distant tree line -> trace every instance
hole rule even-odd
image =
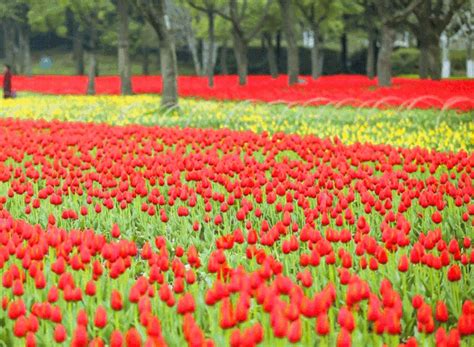
[[[467,65],[474,71],[472,44],[474,36],[474,0],[1,0],[0,7],[1,41],[4,48],[4,60],[14,67],[16,73],[31,74],[31,33],[52,32],[70,42],[77,74],[88,74],[87,94],[95,94],[95,79],[98,69],[97,50],[103,43],[116,47],[122,95],[132,94],[130,54],[143,56],[143,72],[147,74],[150,51],[159,51],[160,67],[163,80],[162,107],[172,107],[178,104],[177,85],[178,66],[176,52],[177,45],[186,46],[190,53],[195,74],[207,76],[209,85],[213,87],[218,61],[221,73],[228,73],[227,60],[232,46],[240,85],[246,84],[249,67],[249,46],[260,41],[266,52],[261,58],[273,77],[278,77],[282,43],[286,49],[286,62],[289,85],[298,84],[301,67],[299,49],[303,43],[310,47],[311,77],[315,79],[322,75],[325,47],[336,42],[340,45],[341,72],[349,72],[348,47],[348,34],[356,32],[364,36],[366,44],[366,73],[371,78],[378,77],[379,86],[390,86],[392,76],[392,55],[398,34],[409,31],[415,38],[420,51],[419,74],[421,78],[440,79],[442,70],[442,57],[446,57],[442,43],[448,36],[463,36],[467,43]]]

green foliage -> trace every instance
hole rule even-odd
[[[60,36],[63,37],[67,36],[66,17],[66,7],[63,6],[59,0],[30,0],[29,2],[28,21],[32,29],[32,30],[40,32],[48,32],[53,31]]]
[[[418,49],[414,48],[400,48],[393,52],[392,57],[392,62],[393,70],[394,74],[407,74],[412,73],[418,70],[420,53]]]
[[[24,22],[25,18],[24,14],[29,4],[29,0],[2,0],[0,3],[0,20],[12,20],[18,22]]]
[[[192,11],[192,26],[194,31],[197,38],[202,39],[206,39],[208,36],[208,27],[207,20],[204,14],[197,11]],[[220,42],[224,42],[230,40],[231,38],[230,32],[231,28],[230,23],[217,15],[214,20],[215,20],[215,37],[216,41]]]
[[[393,52],[392,61],[394,74],[398,75],[413,74],[417,74],[418,70],[420,53],[417,48],[400,48]],[[449,55],[450,56],[452,73],[454,75],[464,75],[466,67],[466,51],[451,51]]]
[[[359,2],[354,0],[296,0],[296,3],[299,10],[299,16],[305,19],[305,24],[311,28],[315,28],[323,35],[339,35],[345,28],[345,24],[344,17],[348,15],[354,15],[362,12],[363,8]]]

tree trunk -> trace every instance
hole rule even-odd
[[[212,88],[214,85],[214,77],[215,55],[216,55],[215,48],[215,33],[214,35],[215,27],[215,16],[214,11],[207,11],[208,25],[208,32],[209,46],[206,71],[208,78],[208,85]]]
[[[439,44],[439,40],[435,42],[430,42],[427,52],[428,56],[428,71],[430,76],[432,80],[437,80],[441,79],[441,52]]]
[[[434,26],[426,19],[420,23],[420,30],[416,33],[419,44],[420,52],[420,78],[425,78],[430,77],[431,79],[438,80],[441,78],[441,54],[440,43],[441,35],[440,28]]]
[[[15,58],[15,53],[16,49],[15,44],[15,32],[14,23],[10,20],[6,20],[4,26],[4,36],[5,58],[5,63],[11,66],[13,73],[16,73]]]
[[[147,76],[148,74],[149,76],[149,48],[146,46],[145,45],[142,49],[142,59],[143,57],[142,64],[142,74]]]
[[[18,74],[22,74],[23,73],[23,69],[19,41],[19,30],[19,24],[15,22],[14,24],[13,33],[13,61],[14,69]]]
[[[87,95],[95,95],[96,90],[95,89],[95,84],[96,64],[96,56],[94,51],[90,51],[89,54],[89,61],[88,76]]]
[[[474,59],[473,52],[473,35],[469,35],[468,39],[467,37],[467,41],[466,54],[467,60],[472,60]]]
[[[474,78],[474,68],[473,49],[473,42],[472,44],[473,39],[473,35],[472,34],[467,37],[466,58],[466,76],[469,78]]]
[[[177,105],[178,101],[177,90],[177,63],[175,50],[174,45],[169,37],[160,42],[160,56],[161,70],[163,81],[163,89],[162,93],[161,106],[167,108],[173,107]]]
[[[23,55],[24,53],[24,59],[25,73],[28,77],[32,75],[32,61],[31,54],[30,37],[30,33],[29,28],[26,28],[25,31],[25,42],[24,40],[25,45]]]
[[[317,72],[318,76],[322,76],[323,75],[324,61],[325,56],[324,52],[325,51],[321,49],[319,50],[318,63],[318,68]]]
[[[378,81],[379,86],[391,86],[391,73],[392,75],[391,57],[393,49],[393,44],[395,37],[395,30],[391,27],[386,24],[383,24],[381,30],[381,46],[378,55],[377,65]]]
[[[239,34],[234,31],[233,34],[234,48],[234,52],[237,64],[237,71],[239,78],[239,85],[246,85],[247,83],[248,68],[247,51],[247,45],[245,41]]]
[[[31,58],[30,41],[29,28],[23,25],[19,25],[19,49],[20,57],[19,57],[21,69],[21,73],[27,76],[32,76],[32,65]]]
[[[138,0],[136,1],[141,13],[153,27],[158,37],[160,50],[160,60],[162,79],[162,90],[161,107],[166,108],[171,108],[178,105],[177,76],[178,75],[176,53],[173,38],[171,31],[171,25],[169,17],[166,10],[166,1],[162,0],[152,1]]]
[[[293,85],[298,83],[299,67],[299,55],[298,46],[295,29],[296,18],[295,17],[294,7],[290,0],[279,0],[281,10],[283,30],[287,44],[287,71],[289,78],[289,85]]]
[[[311,48],[311,75],[313,79],[316,79],[320,77],[322,73],[322,66],[323,60],[322,62],[323,57],[320,48],[321,44],[318,29],[317,27],[313,27],[313,29],[311,30],[313,38],[313,44]]]
[[[1,23],[0,26],[0,32],[1,30],[0,37],[0,59],[5,59],[5,40],[4,42],[5,36],[5,27],[4,23]]]
[[[186,39],[189,50],[190,50],[193,62],[195,73],[198,76],[202,75],[201,65],[200,63],[196,41],[195,37],[192,35],[186,35]]]
[[[347,73],[349,72],[348,61],[348,56],[347,37],[347,33],[344,32],[341,36],[340,40],[341,44],[341,59],[342,71],[343,73]]]
[[[79,24],[75,19],[73,11],[69,7],[66,11],[66,19],[69,33],[72,38],[72,51],[73,49],[72,57],[75,64],[76,75],[84,75],[85,71],[84,56],[84,42],[83,44],[84,37],[83,33],[80,29]]]
[[[73,38],[73,58],[75,62],[76,68],[76,74],[79,75],[84,75],[85,73],[84,52],[84,48],[83,41],[84,37],[83,32],[79,29],[80,28],[76,25],[74,29]]]
[[[127,0],[118,0],[117,6],[118,8],[118,24],[119,28],[118,33],[118,66],[121,84],[121,95],[132,95],[131,69],[129,53],[129,29],[128,8],[128,4]]]
[[[276,40],[276,51],[277,61],[277,65],[281,58],[281,31],[279,30],[277,31]]]
[[[419,75],[420,79],[426,79],[429,77],[428,56],[428,45],[426,41],[426,39],[419,39],[419,49],[420,53],[419,62]]]
[[[441,47],[442,57],[441,62],[442,60],[441,78],[449,78],[451,73],[451,67],[449,47],[449,39],[446,33],[447,32],[443,32],[441,36]]]
[[[226,75],[228,74],[227,55],[227,45],[225,41],[221,48],[220,60],[221,72],[222,75]]]
[[[262,36],[262,38],[267,54],[268,63],[269,67],[269,71],[273,79],[278,77],[278,71],[277,60],[275,52],[275,49],[273,45],[272,35],[268,32],[264,32]]]
[[[366,65],[366,69],[367,75],[369,79],[373,79],[375,76],[375,61],[376,39],[376,35],[373,29],[369,29],[368,38],[369,42],[368,43],[368,47]]]
[[[90,29],[90,38],[89,65],[88,78],[87,95],[95,95],[96,92],[95,87],[95,79],[97,72],[96,49],[96,40],[97,34],[96,29],[94,21]]]

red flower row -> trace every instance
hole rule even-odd
[[[292,104],[311,104],[315,105],[330,104],[338,106],[345,105],[371,107],[401,106],[405,108],[451,108],[465,111],[474,109],[474,80],[447,80],[437,81],[402,78],[394,78],[392,88],[378,88],[375,80],[370,80],[364,76],[352,75],[323,76],[317,80],[313,80],[309,77],[302,77],[304,83],[288,88],[286,75],[276,79],[266,76],[250,76],[247,86],[239,86],[237,76],[215,76],[215,88],[208,87],[206,77],[180,76],[178,80],[179,94],[183,96],[220,100],[251,100],[267,102],[284,102]],[[52,94],[86,94],[87,76],[37,76],[30,78],[16,75],[13,80],[14,88],[19,91],[28,91]],[[161,76],[135,76],[133,80],[133,88],[135,93],[161,93]],[[110,76],[96,78],[96,88],[98,94],[120,94],[119,77]]]

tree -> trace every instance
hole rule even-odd
[[[132,17],[130,23],[130,48],[132,54],[137,55],[141,58],[141,75],[150,75],[150,70],[151,54],[154,52],[158,52],[159,48],[155,30],[145,19],[141,14],[141,13],[134,5],[133,9],[136,11],[131,11]]]
[[[466,76],[469,78],[474,78],[474,57],[473,52],[474,30],[474,0],[470,0],[470,2],[467,2],[454,16],[453,20],[448,27],[449,31],[453,32],[453,36],[457,36],[464,37],[466,44]]]
[[[21,18],[18,22],[18,35],[19,65],[18,63],[20,73],[25,74],[23,75],[31,76],[32,72],[32,66],[30,44],[30,27],[28,21],[28,15],[29,7],[27,3],[21,3],[19,11],[20,11],[20,18]]]
[[[128,95],[132,94],[131,69],[130,59],[129,54],[129,33],[128,0],[118,0],[117,4],[118,20],[118,68],[120,77],[121,85],[121,95]]]
[[[60,37],[69,39],[72,43],[73,52],[72,57],[75,63],[77,75],[84,75],[85,71],[84,54],[84,30],[82,27],[81,22],[77,14],[75,14],[71,8],[69,1],[61,0],[28,0],[30,8],[28,15],[29,22],[32,30],[36,32],[43,32],[41,33],[53,32]]]
[[[163,81],[163,87],[161,103],[162,107],[167,108],[175,107],[178,103],[177,84],[177,62],[173,37],[170,30],[171,28],[169,17],[166,11],[166,7],[165,0],[134,0],[141,13],[154,29],[158,37],[160,50],[160,56],[161,70]]]
[[[375,3],[379,17],[381,21],[381,26],[380,49],[378,54],[377,65],[378,82],[379,86],[391,86],[391,57],[396,34],[396,28],[401,24],[407,21],[408,16],[412,13],[415,8],[420,5],[423,0],[375,0]]]
[[[349,71],[348,47],[348,42],[347,33],[344,29],[340,37],[341,50],[340,59],[342,67],[342,72],[344,73],[348,73]]]
[[[229,50],[228,43],[230,41],[232,41],[231,24],[220,16],[218,15],[216,18],[215,27],[216,25],[215,33],[215,37],[217,49],[215,57],[217,67],[217,58],[219,58],[219,73],[225,75],[229,74],[228,59]],[[206,31],[202,31],[203,33]]]
[[[275,49],[271,32],[267,31],[264,31],[262,35],[263,40],[264,44],[267,54],[268,65],[270,74],[273,78],[277,78],[278,76],[278,66],[277,57],[275,51]]]
[[[269,8],[272,0],[258,1],[260,0],[253,0],[250,4],[248,0],[229,0],[228,6],[224,9],[216,9],[216,13],[223,18],[231,23],[234,52],[237,63],[237,68],[239,79],[239,84],[244,86],[247,82],[248,68],[248,61],[247,54],[249,42],[261,31],[263,25],[266,20]]]
[[[0,20],[3,22],[4,34],[5,62],[12,66],[12,67],[15,72],[27,75],[31,75],[31,66],[30,39],[30,28],[28,20],[29,5],[29,1],[25,0],[4,0],[0,5]]]
[[[377,10],[373,1],[371,0],[362,0],[361,4],[363,8],[362,16],[362,26],[367,33],[368,44],[366,64],[366,73],[369,79],[373,79],[376,74],[376,58],[377,36],[379,24],[377,13]]]
[[[0,5],[0,16],[3,24],[4,34],[4,42],[5,58],[5,62],[10,65],[15,73],[17,72],[17,65],[13,64],[18,60],[18,44],[15,39],[17,31],[16,15],[11,10],[16,10],[12,2],[7,2]]]
[[[198,41],[193,26],[193,19],[192,10],[191,12],[187,6],[179,6],[170,0],[167,3],[168,7],[167,7],[171,20],[172,30],[175,37],[175,42],[177,42],[181,39],[185,42],[191,54],[196,75],[202,75],[202,71],[201,62],[199,56]],[[182,2],[185,0],[179,0]]]
[[[221,46],[220,51],[220,74],[222,75],[226,75],[228,74],[227,55],[228,48],[227,47],[227,43],[225,40],[224,42]]]
[[[358,7],[354,6],[353,2],[346,0],[297,0],[296,3],[299,9],[299,13],[308,27],[314,42],[311,47],[311,74],[313,79],[317,79],[322,74],[323,54],[321,49],[323,45],[325,32],[335,31],[339,31],[338,29],[343,27],[343,14],[349,12],[353,13],[358,11]]]
[[[420,50],[420,69],[419,73],[421,78],[431,77],[433,79],[441,79],[441,64],[440,41],[441,34],[443,33],[451,21],[452,17],[461,6],[467,3],[467,0],[422,0],[420,6],[415,7],[413,12],[417,22],[410,22],[411,29],[418,41]]]
[[[277,78],[279,73],[278,68],[278,58],[277,56],[273,38],[281,27],[282,23],[282,17],[280,11],[279,5],[273,6],[273,3],[267,15],[267,19],[264,24],[262,31],[262,45],[265,49],[267,58],[269,72],[272,78]]]
[[[88,76],[88,80],[86,93],[89,95],[94,95],[96,91],[95,86],[95,79],[98,69],[97,60],[96,56],[99,42],[100,33],[104,28],[108,28],[109,24],[107,21],[108,14],[114,12],[114,7],[110,0],[59,0],[64,8],[68,8],[73,12],[86,36],[86,40],[84,43],[84,47],[89,57]]]
[[[77,75],[85,75],[84,49],[84,33],[81,29],[80,24],[76,19],[73,12],[70,8],[66,8],[66,18],[68,31],[68,35],[72,38],[73,58],[75,62]]]
[[[186,3],[192,8],[198,11],[203,13],[206,17],[208,25],[208,42],[207,53],[208,53],[206,61],[207,63],[206,69],[206,73],[208,77],[208,85],[213,88],[214,84],[214,78],[215,56],[216,52],[215,45],[215,23],[216,15],[218,10],[223,11],[222,6],[219,6],[218,1],[212,0],[186,0]]]
[[[289,85],[293,85],[298,83],[299,67],[299,53],[298,44],[296,36],[296,30],[295,26],[296,22],[295,7],[294,1],[290,0],[279,0],[282,18],[282,25],[287,45],[287,66],[289,82]]]

